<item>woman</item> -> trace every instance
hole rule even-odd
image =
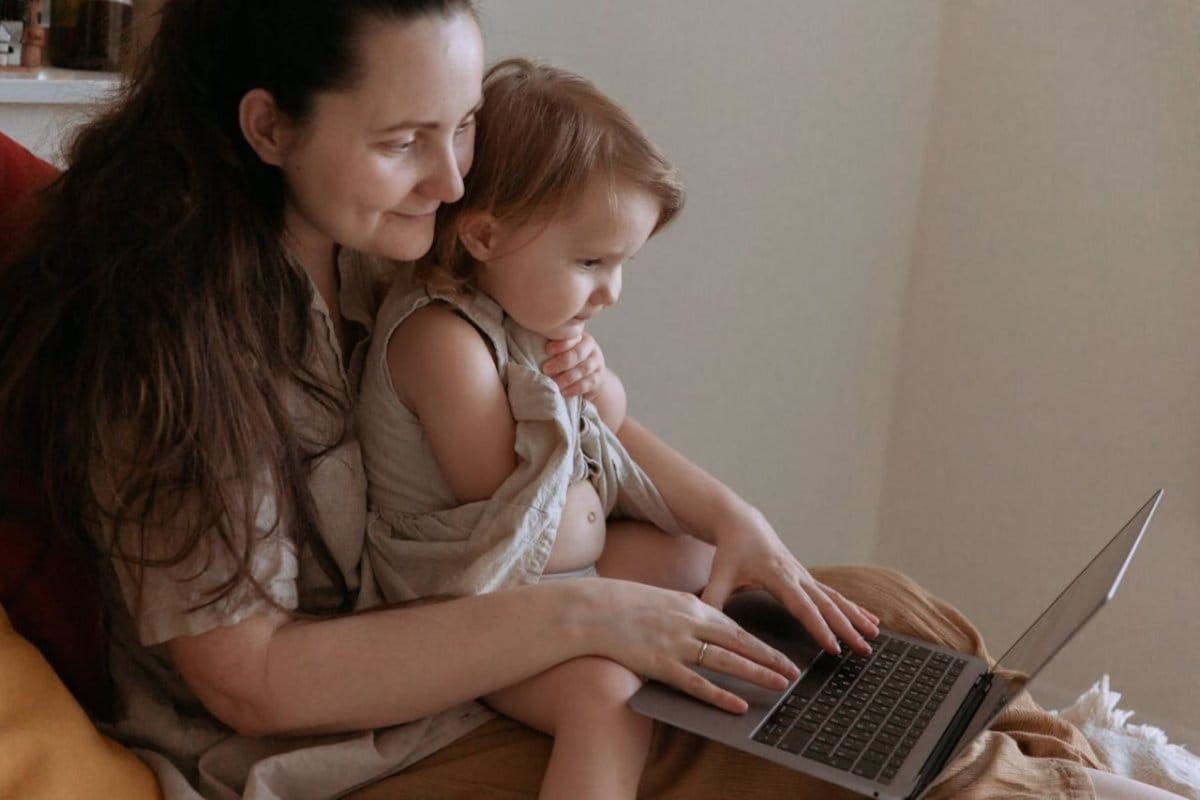
[[[741,704],[690,669],[702,651],[706,666],[771,687],[796,673],[780,654],[741,632],[716,609],[734,588],[756,584],[772,591],[831,649],[835,635],[861,649],[875,622],[842,592],[890,592],[883,621],[978,652],[983,648],[970,624],[896,575],[870,570],[829,570],[819,582],[788,554],[760,514],[631,421],[621,436],[685,525],[716,547],[673,554],[683,576],[708,575],[703,599],[631,582],[579,579],[405,608],[378,608],[373,578],[361,558],[365,509],[361,459],[352,422],[354,388],[378,293],[399,260],[414,259],[429,248],[437,206],[458,199],[471,158],[483,60],[479,30],[468,0],[173,0],[164,9],[160,31],[121,104],[80,134],[63,177],[50,191],[31,255],[0,274],[0,418],[6,442],[20,435],[64,525],[85,528],[102,552],[120,716],[112,732],[152,764],[167,797],[324,797],[338,795],[412,764],[414,768],[366,790],[364,796],[472,796],[493,785],[534,793],[548,744],[490,716],[471,700],[583,655],[601,656],[734,711]],[[1039,741],[1040,752],[1076,760],[1024,759],[1008,738],[990,733],[956,765],[934,795],[1009,793],[1015,776],[1037,796],[1091,793],[1087,748],[1061,725]],[[710,792],[719,772],[757,796],[793,795],[811,782],[738,754],[660,729],[644,786],[665,797],[671,785]],[[586,390],[598,362],[590,341],[561,344],[560,382]]]

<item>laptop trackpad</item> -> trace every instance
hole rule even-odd
[[[729,714],[697,701],[665,684],[649,682],[631,699],[630,705],[636,710],[651,717],[667,721],[674,725],[744,749],[753,731],[764,717],[778,702],[784,693],[780,690],[769,690],[721,673],[699,667],[699,672],[715,684],[745,699],[750,707],[745,715]],[[754,590],[736,594],[725,606],[725,613],[749,632],[784,653],[805,673],[822,651],[813,641],[801,624],[765,591]]]
[[[725,607],[725,613],[747,631],[769,645],[784,653],[804,672],[823,651],[815,642],[805,628],[776,600],[764,590],[752,590],[739,593],[730,598]],[[743,697],[766,692],[740,680],[705,670],[706,677]],[[778,698],[779,692],[773,692],[771,696]]]

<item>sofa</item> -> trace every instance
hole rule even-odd
[[[50,504],[33,475],[19,463],[11,447],[0,441],[0,800],[99,797],[139,800],[162,797],[152,771],[131,752],[101,734],[92,720],[106,718],[113,704],[104,658],[104,624],[94,558],[79,537],[54,527]],[[37,192],[53,181],[58,171],[0,132],[0,266],[19,252],[37,216]]]

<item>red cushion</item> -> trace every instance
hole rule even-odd
[[[59,174],[55,167],[32,154],[21,145],[0,132],[0,231],[4,231],[4,236],[0,236],[0,263],[4,263],[8,256],[15,251],[32,224],[37,207],[33,201],[36,191],[50,183]]]
[[[9,454],[0,454],[0,579],[0,603],[8,613],[15,630],[39,648],[85,708],[105,717],[111,698],[104,655],[103,621],[95,563],[78,537],[53,530],[46,498],[33,477],[15,465]],[[35,192],[52,181],[58,171],[0,132],[0,232],[0,265],[24,240],[36,215]]]
[[[26,473],[9,468],[0,480],[0,600],[15,630],[37,647],[83,706],[99,717],[109,716],[111,696],[104,650],[104,620],[100,601],[95,560],[78,539],[53,530],[44,496]]]

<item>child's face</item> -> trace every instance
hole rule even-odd
[[[620,182],[613,187],[606,181],[594,180],[574,211],[550,221],[532,223],[509,230],[499,228],[492,243],[490,258],[483,259],[477,276],[479,287],[493,298],[519,325],[550,339],[566,339],[581,335],[589,319],[602,309],[615,304],[620,296],[623,264],[638,252],[654,230],[661,212],[657,199],[644,190]]]

